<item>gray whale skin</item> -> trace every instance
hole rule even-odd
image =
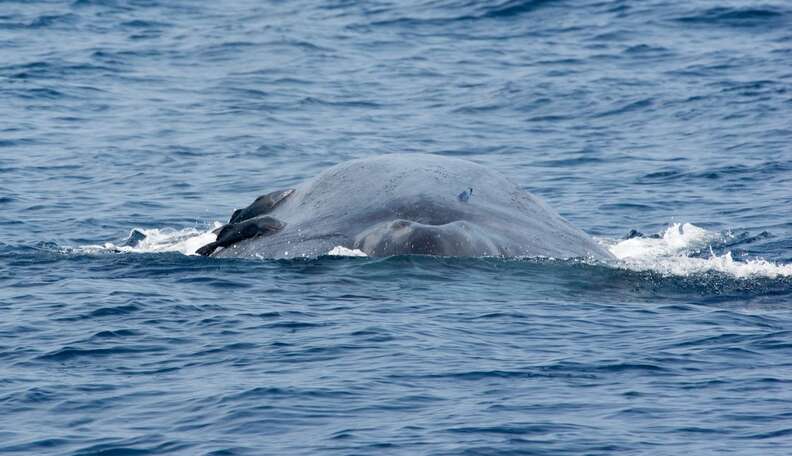
[[[410,255],[581,258],[612,260],[611,254],[582,231],[573,226],[538,198],[523,190],[499,173],[469,161],[441,156],[420,154],[393,154],[353,160],[336,165],[291,189],[271,192],[258,198],[250,206],[235,211],[228,224],[217,230],[217,241],[198,249],[199,254],[220,257],[266,258],[316,257],[326,254],[336,246],[360,250],[370,256]]]

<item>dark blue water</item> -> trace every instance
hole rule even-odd
[[[792,450],[792,8],[787,1],[425,1],[80,1],[0,1],[0,453],[77,455],[208,454],[517,454],[788,455]],[[466,158],[499,170],[611,248],[622,260],[616,265],[537,259],[351,258],[334,256],[290,261],[221,260],[189,256],[210,227],[263,192],[288,187],[339,161],[389,152],[426,152]],[[124,245],[134,227],[148,236],[134,249]],[[647,235],[623,240],[632,229]]]

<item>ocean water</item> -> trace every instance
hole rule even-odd
[[[792,7],[788,1],[455,0],[355,1],[342,0],[254,1],[77,0],[0,2],[0,453],[9,455],[318,454],[789,455],[792,450]],[[319,258],[284,261],[219,260],[191,254],[212,237],[211,228],[262,193],[288,187],[340,161],[390,152],[424,152],[465,158],[501,171],[608,247],[620,260],[607,266],[586,260],[410,257],[366,258],[338,248]]]

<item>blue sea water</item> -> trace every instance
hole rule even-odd
[[[0,453],[9,455],[318,454],[789,455],[792,450],[792,8],[788,1],[456,0],[355,1],[341,0],[253,1],[78,0],[0,2]],[[465,158],[499,170],[610,248],[621,260],[610,266],[583,260],[403,257],[381,259],[334,256],[286,261],[220,260],[189,255],[206,239],[212,226],[265,192],[288,187],[340,161],[390,152],[425,152]],[[147,237],[131,246],[132,229]]]

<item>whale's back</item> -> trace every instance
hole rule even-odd
[[[369,245],[360,236],[378,226],[379,241],[387,244],[387,248],[368,252],[411,253],[433,253],[434,244],[444,247],[435,253],[445,255],[497,255],[501,256],[590,257],[608,259],[611,255],[584,233],[570,224],[538,198],[523,190],[500,173],[466,160],[426,154],[392,154],[349,161],[331,167],[301,184],[270,215],[284,222],[286,228],[274,235],[244,241],[217,254],[221,256],[248,256],[281,257],[322,255],[337,245],[351,248]],[[389,233],[384,227],[416,227],[416,233]],[[438,241],[416,250],[415,239]],[[490,246],[481,250],[471,250],[470,245]],[[391,223],[404,220],[411,223]]]

